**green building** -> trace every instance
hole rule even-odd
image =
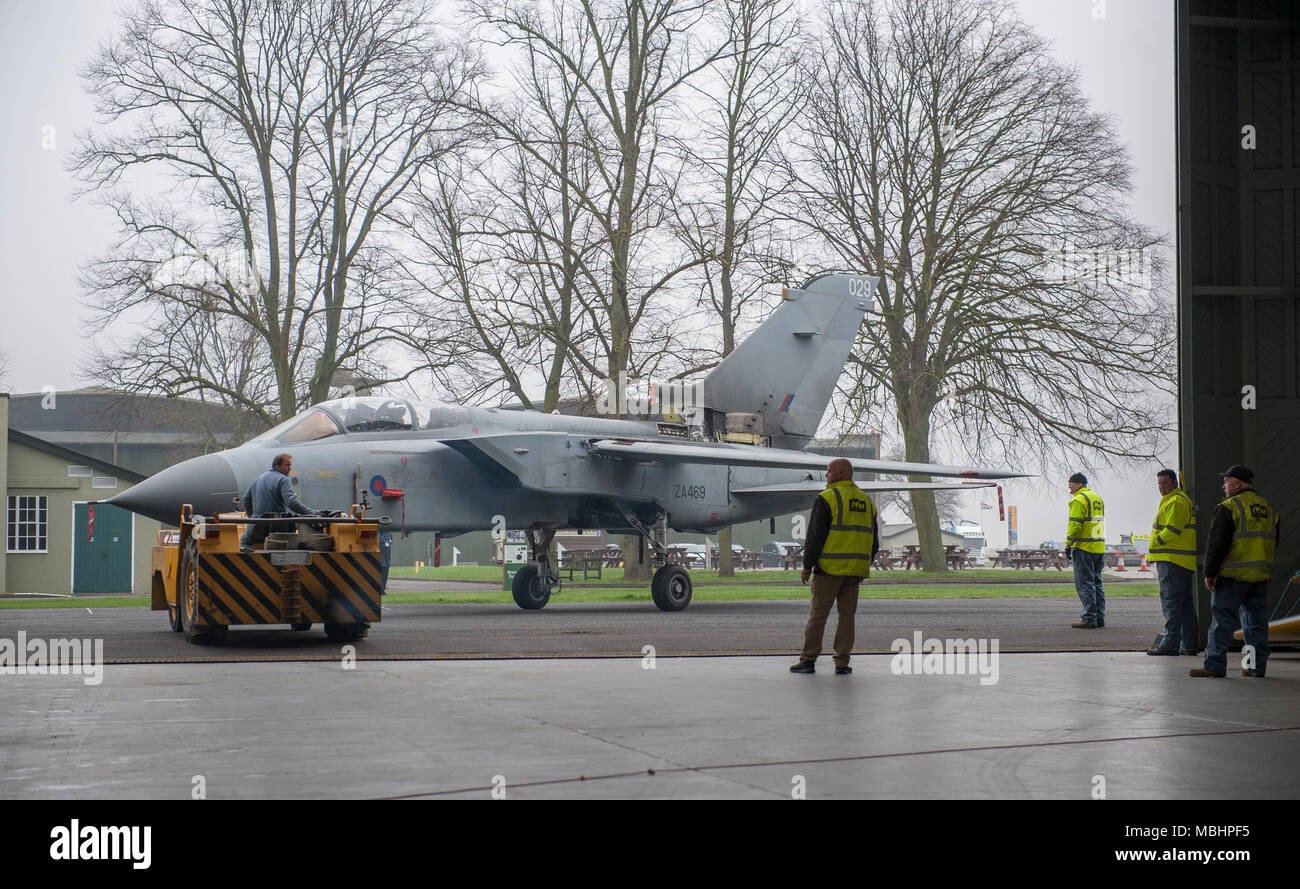
[[[15,429],[9,426],[10,397],[0,392],[0,487],[6,495],[2,520],[5,546],[0,556],[0,595],[95,593],[145,594],[149,593],[151,551],[159,523],[105,504],[93,505],[93,501],[105,499],[143,480],[145,475]]]

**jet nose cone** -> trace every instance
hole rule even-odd
[[[181,506],[187,503],[192,505],[196,513],[209,515],[233,509],[233,498],[241,494],[235,474],[228,463],[218,454],[209,454],[186,461],[168,468],[111,498],[107,502],[168,524],[176,524],[179,520]]]

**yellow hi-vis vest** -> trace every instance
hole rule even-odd
[[[1246,582],[1257,582],[1269,580],[1274,556],[1278,517],[1272,506],[1252,489],[1246,489],[1220,503],[1231,513],[1234,526],[1234,533],[1230,549],[1220,569],[1221,576]]]
[[[1088,488],[1084,486],[1074,493],[1069,504],[1069,516],[1065,541],[1067,547],[1074,547],[1084,552],[1101,553],[1105,550],[1104,532],[1103,528],[1104,508],[1102,499]]]
[[[1148,558],[1150,562],[1167,561],[1189,570],[1196,570],[1196,525],[1194,507],[1186,493],[1179,487],[1162,497],[1152,528]]]
[[[817,561],[818,567],[827,574],[846,576],[869,576],[874,538],[872,530],[876,509],[869,497],[850,480],[842,480],[829,486],[819,494],[830,508],[831,521],[825,543]]]

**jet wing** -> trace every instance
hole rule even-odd
[[[589,444],[590,451],[601,456],[635,462],[686,463],[707,463],[740,466],[823,470],[833,457],[803,451],[742,445],[690,443],[627,439],[598,439]],[[1023,473],[932,464],[886,461],[847,457],[856,471],[887,474],[939,476],[991,480],[1024,477]]]
[[[979,482],[928,482],[854,481],[855,485],[865,492],[905,491],[910,490],[965,490],[997,486],[995,481]],[[802,482],[763,485],[731,489],[731,493],[736,495],[753,494],[774,494],[819,493],[827,487],[825,481],[810,480]]]

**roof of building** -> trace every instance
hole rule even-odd
[[[68,461],[72,464],[86,466],[100,470],[117,478],[126,480],[134,484],[144,480],[147,476],[103,460],[69,449],[10,427],[8,431],[8,441],[29,447]]]
[[[208,436],[223,438],[244,427],[248,421],[247,414],[227,405],[190,399],[123,392],[102,387],[90,387],[76,390],[17,394],[10,395],[9,426],[33,433],[66,432],[97,433],[110,439],[113,434],[135,436],[152,433],[190,438]],[[53,408],[47,406],[52,397]]]
[[[880,532],[881,540],[911,531],[916,527],[914,523],[889,524],[887,523],[882,525]],[[961,537],[957,533],[945,528],[940,528],[941,534],[945,534],[950,536]]]

